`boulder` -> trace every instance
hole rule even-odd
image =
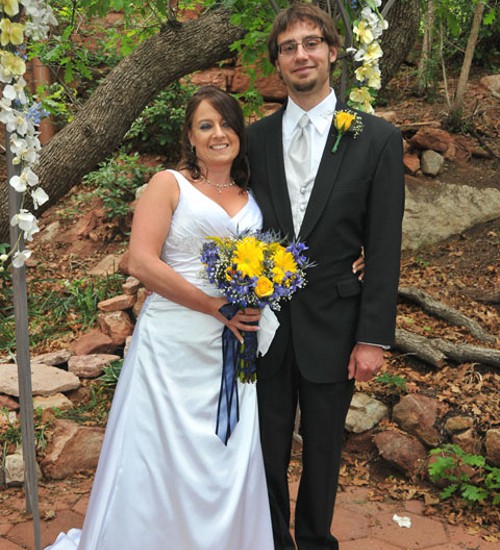
[[[403,250],[415,250],[424,245],[433,244],[460,233],[471,227],[500,217],[500,189],[490,188],[479,189],[471,186],[463,185],[445,184],[438,182],[425,185],[415,182],[411,179],[407,179],[406,190],[405,211],[403,221]]]
[[[121,255],[115,254],[111,254],[102,259],[90,272],[90,275],[102,277],[109,275],[112,275],[118,272],[121,258]]]
[[[71,344],[70,348],[75,355],[85,355],[99,353],[111,353],[117,349],[118,345],[114,343],[111,337],[96,329],[94,329],[83,335],[73,342]]]
[[[481,446],[482,448],[481,440],[477,436],[473,429],[469,429],[464,432],[452,435],[452,442],[457,445],[464,450],[468,454],[476,455],[481,454]]]
[[[427,175],[434,177],[440,174],[443,170],[445,161],[444,157],[440,154],[432,150],[427,150],[422,153],[421,158],[421,164],[422,172]]]
[[[39,396],[34,397],[33,401],[33,405],[34,409],[43,409],[41,410],[52,409],[67,410],[73,408],[73,402],[62,393],[58,393],[53,395],[45,397]]]
[[[500,73],[495,75],[491,75],[487,76],[481,78],[480,83],[487,89],[488,89],[493,96],[500,99]]]
[[[495,466],[500,468],[500,428],[489,429],[486,433],[485,442],[486,452],[486,456],[489,462]]]
[[[129,276],[125,282],[122,286],[123,290],[125,294],[134,295],[136,295],[138,291],[142,286],[142,284],[139,280],[132,276]]]
[[[347,415],[345,427],[347,431],[357,433],[368,431],[375,427],[388,413],[388,407],[381,402],[361,392],[355,392]]]
[[[393,407],[393,418],[401,428],[410,434],[418,437],[421,441],[430,446],[434,447],[438,445],[440,441],[439,433],[435,426],[439,404],[438,400],[415,394],[411,394],[402,398],[398,404]]]
[[[429,127],[425,127],[418,130],[416,134],[410,139],[410,143],[415,147],[422,150],[427,150],[429,149],[437,152],[444,153],[448,148],[450,143],[453,139],[449,133],[441,129]]]
[[[93,354],[91,355],[75,356],[70,359],[68,366],[69,371],[73,373],[80,378],[96,378],[102,374],[104,368],[114,361],[121,359],[120,355],[104,354]]]
[[[32,391],[33,395],[39,395],[48,396],[60,392],[69,391],[78,388],[80,384],[79,379],[72,373],[63,370],[59,368],[40,364],[31,364],[31,371]],[[0,364],[0,392],[9,395],[19,397],[19,386],[17,366],[13,364]]]
[[[136,301],[136,296],[132,294],[121,294],[113,297],[102,301],[98,303],[98,309],[102,311],[107,312],[121,311],[132,308]]]
[[[96,469],[104,435],[104,428],[80,426],[73,422],[66,420],[56,420],[54,427],[54,433],[51,441],[47,447],[45,457],[41,463],[42,472],[48,479],[64,479],[81,470],[91,470]]]
[[[444,425],[444,429],[446,433],[452,434],[465,431],[472,428],[474,424],[473,418],[466,416],[460,415],[462,416],[455,416],[449,417],[446,421]]]
[[[57,350],[59,351],[34,356],[30,359],[32,363],[40,363],[51,366],[57,366],[66,364],[70,358],[72,354],[69,350]]]
[[[397,432],[388,431],[379,433],[374,436],[374,441],[380,455],[391,465],[401,471],[409,478],[414,478],[424,470],[427,459],[427,453],[425,447],[415,438]]]
[[[6,409],[10,411],[18,411],[20,407],[19,402],[6,395],[0,395],[0,409]]]
[[[132,334],[134,325],[129,315],[123,311],[115,311],[117,312],[103,313],[99,314],[98,318],[101,331],[110,337],[113,343],[118,346],[124,344],[127,337]]]
[[[419,156],[415,153],[406,153],[403,159],[404,167],[406,172],[412,175],[416,175],[419,171],[421,169]]]

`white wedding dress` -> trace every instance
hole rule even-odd
[[[61,533],[49,550],[272,550],[274,546],[259,433],[255,384],[238,384],[240,419],[226,447],[215,432],[222,363],[222,324],[213,317],[190,310],[153,293],[146,301],[136,326],[115,394],[83,529]],[[246,205],[232,218],[217,204],[198,190],[178,172],[173,172],[179,184],[180,197],[162,253],[163,260],[192,283],[213,294],[218,293],[201,279],[200,249],[205,237],[233,235],[248,228],[260,228],[262,221],[260,210],[250,193]]]

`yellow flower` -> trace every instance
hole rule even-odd
[[[274,291],[274,286],[270,279],[264,276],[260,276],[258,280],[255,289],[255,293],[259,298],[263,298],[268,297],[272,295]]]
[[[278,284],[282,283],[285,276],[287,272],[295,273],[297,270],[297,266],[294,258],[292,253],[288,252],[284,247],[280,247],[280,249],[275,253],[273,257],[273,261],[274,267],[272,268],[273,278]]]
[[[1,31],[0,42],[3,47],[9,44],[16,45],[20,45],[23,43],[24,39],[23,33],[24,29],[24,25],[17,23],[12,23],[9,19],[5,18],[0,21],[0,29]]]
[[[361,82],[367,81],[368,87],[375,89],[380,89],[381,85],[381,76],[379,68],[366,64],[359,67],[355,70],[355,75],[357,80]]]
[[[360,118],[354,113],[350,111],[337,111],[333,120],[333,124],[337,131],[337,136],[332,149],[333,154],[337,151],[341,139],[344,134],[349,131],[356,138],[362,130],[362,123]]]
[[[364,86],[360,88],[356,88],[352,90],[349,96],[350,100],[361,105],[362,109],[366,112],[373,112],[373,108],[371,104],[372,98],[368,88]]]
[[[380,46],[377,42],[373,42],[375,43],[370,44],[366,50],[363,56],[363,61],[368,62],[372,62],[380,58],[383,54],[382,50]]]
[[[20,76],[24,74],[26,70],[26,66],[24,60],[17,56],[11,52],[3,51],[0,55],[0,68],[4,82],[11,78],[13,75]]]
[[[6,14],[10,16],[14,16],[18,14],[19,12],[19,5],[18,0],[0,0],[0,6],[3,6],[3,10]]]
[[[237,267],[235,268],[241,272],[243,276],[258,277],[262,274],[264,255],[264,244],[253,237],[246,237],[237,244],[232,260]]]
[[[373,35],[371,31],[367,26],[366,22],[360,21],[357,25],[353,27],[353,31],[357,38],[360,43],[366,44],[370,44],[374,39]]]
[[[354,114],[344,111],[339,111],[335,116],[334,121],[334,125],[337,130],[341,133],[347,132],[351,126],[356,117]]]

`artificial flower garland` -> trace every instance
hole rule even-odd
[[[10,219],[11,226],[19,226],[25,241],[31,241],[35,233],[39,231],[36,217],[23,206],[26,193],[30,193],[35,210],[50,198],[40,185],[35,169],[39,159],[40,143],[37,129],[42,115],[40,104],[31,102],[26,92],[26,82],[23,77],[26,70],[25,57],[25,39],[44,40],[47,36],[51,25],[58,24],[46,0],[0,0],[0,82],[4,85],[0,102],[0,122],[4,123],[10,135],[8,146],[13,155],[13,163],[20,166],[20,174],[11,177],[9,183],[16,191],[24,195],[19,212]],[[4,265],[11,256],[12,265],[17,268],[22,267],[31,254],[29,249],[20,249],[20,239],[13,246],[9,253],[0,255],[0,271],[4,271]],[[10,18],[17,18],[21,12],[23,17],[15,22]]]
[[[383,54],[379,41],[381,35],[388,27],[388,23],[377,9],[381,6],[381,0],[364,0],[364,6],[360,13],[359,19],[354,21],[353,28],[353,47],[347,50],[354,54],[354,61],[360,64],[355,71],[355,78],[361,84],[352,89],[349,95],[349,102],[352,107],[370,113],[374,112],[372,104],[375,98],[375,91],[381,88],[381,74],[379,62]]]

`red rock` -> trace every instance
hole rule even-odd
[[[104,428],[80,426],[70,421],[64,420],[56,420],[53,437],[46,450],[45,457],[41,463],[42,472],[48,479],[63,479],[79,471],[92,469],[96,469],[104,434]]]
[[[448,132],[436,128],[428,127],[426,128],[421,128],[410,140],[412,145],[420,149],[430,149],[442,153],[446,152],[453,138]]]
[[[406,172],[410,173],[411,175],[415,175],[419,172],[420,168],[420,160],[417,154],[413,153],[406,153],[404,157],[403,161]]]
[[[133,333],[134,324],[127,313],[122,311],[99,314],[99,322],[101,330],[110,337],[113,343],[117,345],[122,345],[125,341],[126,337]]]
[[[119,295],[103,301],[99,302],[98,307],[99,310],[107,312],[121,311],[132,308],[136,301],[136,297],[134,295],[125,294]]]
[[[18,411],[20,407],[19,402],[6,395],[0,395],[0,408],[4,408],[10,411]]]
[[[110,337],[99,330],[93,328],[89,333],[85,334],[70,344],[70,350],[76,355],[86,355],[98,353],[111,353],[116,350],[117,346]]]
[[[425,447],[417,440],[407,435],[396,432],[387,431],[374,435],[374,441],[380,454],[385,460],[411,478],[415,477],[422,471],[426,464],[427,454]]]

